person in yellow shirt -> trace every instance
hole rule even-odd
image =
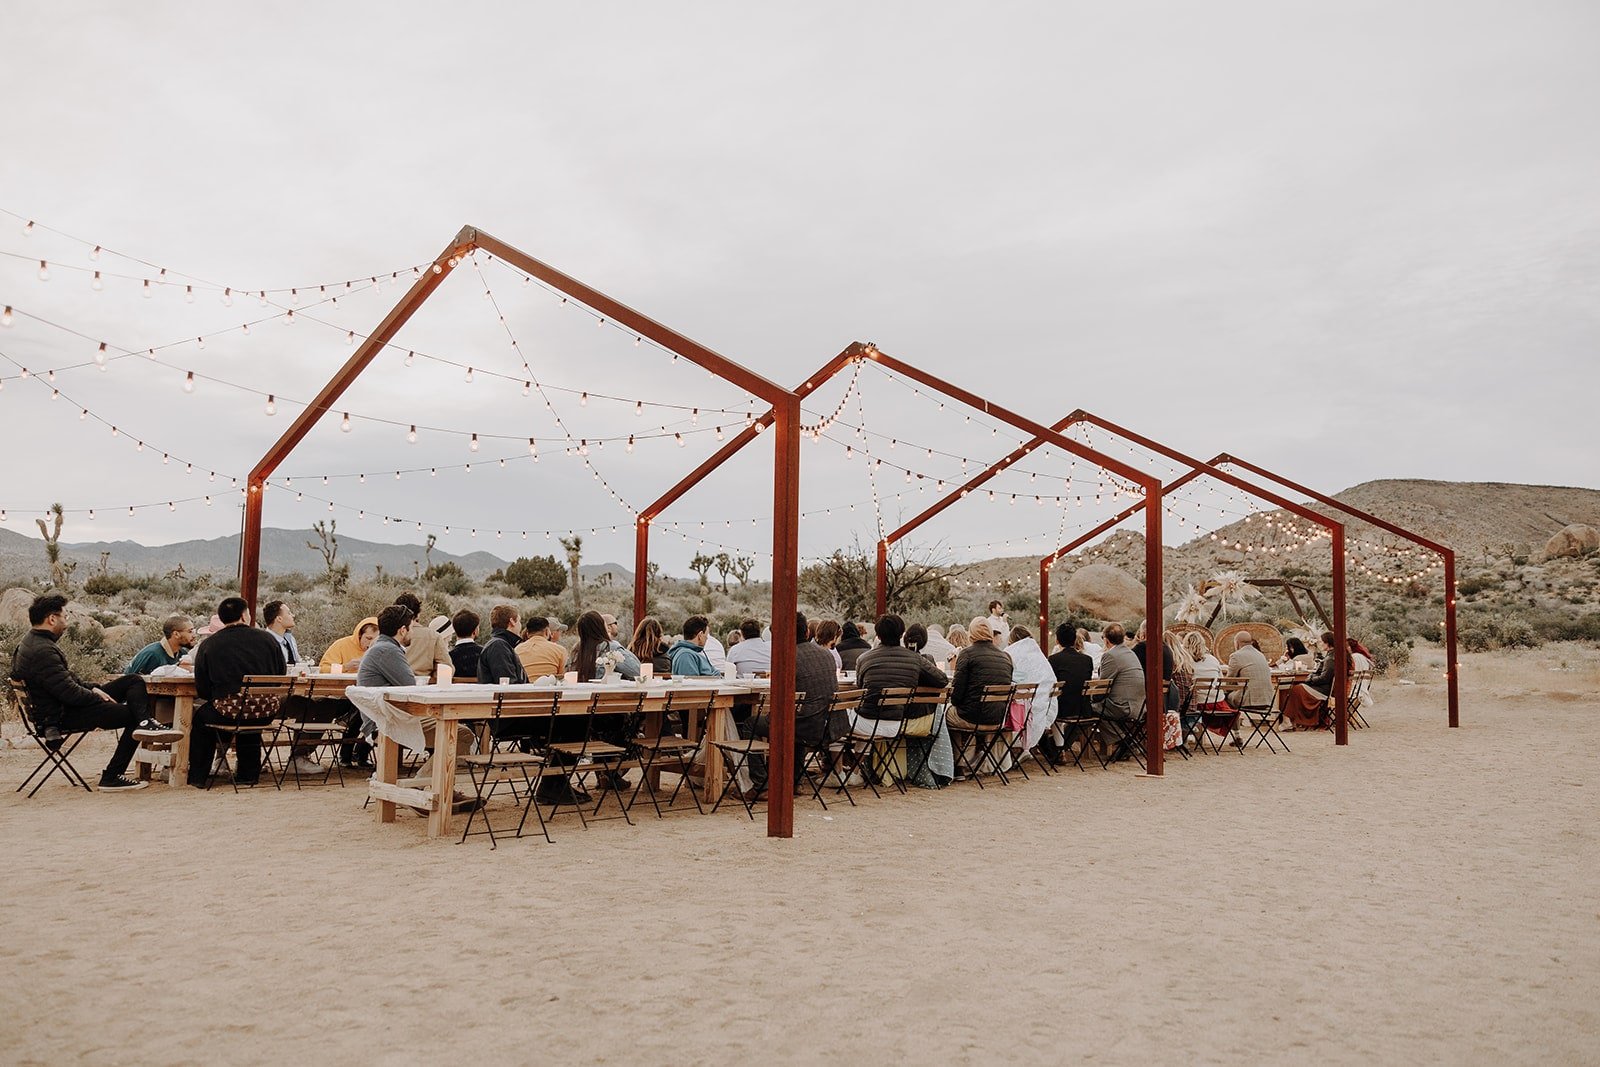
[[[329,673],[342,665],[346,671],[354,673],[361,657],[378,636],[378,622],[376,617],[369,617],[361,620],[351,635],[338,639],[325,652],[320,662],[319,669]]]
[[[527,620],[523,629],[523,639],[516,647],[515,651],[531,682],[543,676],[552,676],[559,679],[564,675],[567,653],[563,647],[549,638],[549,623],[546,618],[534,616]]]

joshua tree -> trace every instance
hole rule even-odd
[[[431,570],[432,566],[431,561],[431,553],[436,544],[437,538],[435,534],[429,533],[426,538],[425,549],[426,569]]]
[[[755,563],[754,557],[740,555],[733,558],[731,568],[741,587],[747,587],[750,575]]]
[[[689,563],[690,568],[697,573],[702,591],[709,593],[709,583],[708,576],[710,571],[715,565],[716,559],[699,552]]]
[[[717,554],[714,558],[714,565],[720,574],[722,591],[726,595],[728,591],[727,583],[729,575],[733,570],[733,561],[729,554],[724,551]]]
[[[338,539],[336,535],[336,520],[317,520],[312,529],[318,535],[318,542],[306,541],[307,547],[320,552],[324,559],[328,583],[335,592],[341,592],[349,576],[349,565],[337,563],[338,547]]]
[[[36,520],[44,541],[52,579],[52,584],[63,591],[70,590],[71,576],[76,566],[75,562],[62,560],[60,552],[60,538],[64,522],[64,508],[58,501],[50,508],[50,513],[53,517],[53,528],[43,519]]]
[[[579,570],[581,560],[582,538],[578,535],[574,535],[570,538],[564,537],[560,539],[560,543],[566,552],[569,572],[569,577],[572,588],[575,612],[582,614],[581,590],[581,576]]]

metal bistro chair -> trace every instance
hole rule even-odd
[[[884,778],[901,793],[905,792],[904,778],[895,768],[895,756],[904,741],[906,720],[916,691],[909,687],[892,687],[878,690],[874,711],[899,711],[896,718],[870,718],[860,715],[860,704],[851,720],[852,728],[849,737],[855,757],[851,770],[860,772],[863,780],[877,798],[881,798],[878,784]]]
[[[270,747],[287,752],[288,757],[281,760],[277,784],[280,789],[288,776],[293,773],[298,791],[302,786],[303,776],[291,769],[297,750],[314,758],[320,754],[328,759],[319,783],[325,785],[336,772],[340,786],[344,788],[345,782],[340,756],[344,744],[345,724],[337,721],[324,722],[287,717],[280,721],[277,732],[270,742]],[[314,677],[302,676],[291,681],[290,695],[302,698],[306,703],[319,698],[316,694],[319,687]],[[296,701],[302,708],[309,705]],[[264,750],[269,746],[264,739]]]
[[[749,737],[726,740],[708,739],[708,743],[721,752],[724,759],[725,778],[711,812],[715,814],[722,802],[734,788],[741,771],[748,767],[752,757],[758,755],[767,761],[768,779],[776,770],[770,764],[770,743],[755,736],[753,725],[757,718],[769,705],[769,692],[758,691],[750,719]],[[755,805],[764,789],[753,786],[748,792],[742,789],[736,794],[750,818],[753,822]],[[795,695],[796,710],[803,703],[804,693],[799,691]],[[777,773],[792,773],[792,768],[776,769]]]
[[[1044,770],[1047,776],[1051,773],[1048,769],[1048,761],[1039,759],[1032,751],[1024,748],[1028,728],[1033,716],[1033,703],[1037,695],[1038,683],[1013,684],[1008,709],[1008,723],[1009,719],[1009,708],[1020,702],[1024,706],[1023,717],[1020,731],[1006,731],[1009,735],[1006,742],[1007,751],[1011,758],[1011,769],[1021,774],[1023,780],[1031,780],[1023,761],[1031,757],[1037,766]]]
[[[226,741],[236,747],[240,736],[255,735],[261,742],[262,773],[272,780],[276,788],[281,788],[279,779],[272,777],[269,735],[275,737],[278,731],[277,719],[284,701],[290,694],[293,680],[286,676],[263,675],[243,677],[239,691],[230,696],[215,699],[210,703],[218,713],[228,717],[231,721],[216,724],[212,727],[219,736],[217,751],[220,757],[207,772],[205,787],[209,791],[219,769],[227,767]],[[234,793],[239,789],[236,775],[229,769]]]
[[[1251,728],[1241,748],[1260,747],[1264,744],[1273,754],[1278,751],[1273,741],[1283,745],[1285,753],[1291,750],[1277,728],[1282,719],[1281,703],[1292,689],[1300,683],[1301,677],[1293,675],[1275,677],[1273,697],[1267,705],[1249,705],[1241,708],[1241,717]]]
[[[914,782],[924,774],[932,755],[933,742],[945,722],[945,711],[948,705],[950,690],[949,685],[942,687],[917,687],[912,696],[910,722],[933,716],[926,737],[927,744],[916,746],[920,749],[921,757],[914,762],[910,748],[906,748],[906,780]]]
[[[1211,732],[1214,726],[1224,729],[1223,737],[1234,735],[1240,721],[1239,703],[1241,694],[1247,685],[1245,678],[1220,676],[1198,682],[1191,705],[1198,710],[1199,718],[1194,728],[1197,754],[1205,752],[1209,741],[1212,754],[1221,755],[1223,743]],[[1215,710],[1218,705],[1226,706],[1229,710]]]
[[[827,811],[827,805],[821,794],[822,788],[830,786],[829,777],[834,778],[831,786],[837,794],[842,792],[851,805],[856,806],[848,785],[853,746],[847,730],[842,736],[831,737],[826,744],[809,747],[804,756],[802,767],[802,779],[810,786],[813,798]],[[857,711],[865,694],[860,688],[836,690],[827,712],[830,736],[835,721],[849,721],[849,716]]]
[[[514,746],[482,745],[482,751],[457,757],[457,766],[466,769],[475,791],[474,803],[461,838],[462,843],[474,832],[472,828],[481,813],[484,828],[475,832],[489,834],[492,849],[497,847],[496,831],[490,819],[489,802],[502,785],[508,787],[514,800],[522,790],[523,809],[514,834],[520,838],[530,809],[537,815],[541,833],[548,843],[551,839],[543,814],[538,808],[535,798],[547,762],[543,753],[522,751]],[[500,692],[496,694],[489,722],[491,736],[504,717],[553,717],[561,700],[559,692],[519,693]]]
[[[24,682],[14,678],[9,680],[11,695],[27,734],[39,747],[43,755],[39,763],[29,775],[17,788],[18,793],[48,766],[48,770],[27,794],[29,798],[34,796],[50,777],[60,771],[72,785],[82,787],[85,791],[94,792],[89,784],[70,762],[70,756],[90,731],[76,731],[40,730],[37,726],[30,697]]]
[[[1103,697],[1109,689],[1109,682],[1101,679],[1090,679],[1083,682],[1082,699],[1089,712],[1057,718],[1056,724],[1060,731],[1063,748],[1081,772],[1087,771],[1082,762],[1083,753],[1088,752],[1105,769],[1106,764],[1101,750],[1100,719],[1093,711],[1093,701]]]
[[[954,725],[947,722],[958,764],[970,748],[973,756],[968,764],[968,775],[984,790],[983,775],[992,772],[1001,784],[1010,784],[1000,756],[1007,753],[1006,732],[1013,685],[985,685],[980,696],[981,705],[992,710],[998,705],[999,721],[992,725]],[[963,742],[958,745],[955,739],[963,736]],[[985,772],[985,763],[990,769]]]
[[[1350,725],[1363,730],[1370,725],[1362,714],[1361,707],[1366,701],[1366,695],[1371,685],[1374,671],[1368,670],[1352,672],[1348,693],[1348,712]]]
[[[680,776],[665,804],[668,811],[675,804],[679,793],[689,783],[690,773],[703,746],[703,736],[694,739],[689,736],[704,729],[690,724],[707,722],[713,710],[717,694],[714,690],[670,690],[660,716],[662,733],[655,737],[636,737],[633,743],[642,778],[627,801],[630,810],[642,790],[646,790],[659,818],[665,818],[659,796],[658,779],[664,763]],[[690,783],[687,790],[698,814],[705,813],[696,789]],[[682,734],[668,733],[675,713],[678,718]]]
[[[626,740],[636,730],[645,699],[643,691],[595,690],[587,704],[583,740],[551,743],[546,746],[547,756],[558,754],[573,764],[572,774],[581,781],[586,775],[618,775],[633,758],[633,750]],[[597,815],[605,800],[605,793],[611,790],[609,781],[602,790],[597,777],[597,786],[600,796],[590,814]],[[627,803],[620,794],[615,798],[625,821],[632,825]],[[608,740],[601,733],[609,733],[625,743]],[[558,706],[557,715],[571,714]],[[579,805],[580,820],[587,826]]]
[[[1131,719],[1123,719],[1104,716],[1103,710],[1100,718],[1101,726],[1114,746],[1103,762],[1104,767],[1121,759],[1130,757],[1135,760],[1141,771],[1146,770],[1146,740],[1148,703],[1147,696],[1142,695],[1139,709]]]

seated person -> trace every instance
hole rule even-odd
[[[630,643],[630,650],[641,661],[641,666],[646,663],[651,664],[653,673],[657,675],[671,674],[671,661],[667,651],[661,626],[658,620],[652,616],[645,616],[639,623],[635,630]]]
[[[906,624],[897,614],[886,614],[877,621],[874,628],[880,644],[861,655],[856,663],[857,684],[865,692],[854,724],[859,731],[863,725],[859,720],[874,720],[865,724],[866,732],[878,732],[874,725],[877,720],[895,721],[904,715],[900,707],[880,707],[881,691],[891,688],[943,688],[948,682],[947,676],[920,655],[902,645]],[[909,721],[904,732],[916,736],[925,735],[931,727],[934,715],[928,714],[917,718],[917,729]],[[1008,660],[1007,677],[1011,673]]]
[[[1310,677],[1283,694],[1281,709],[1295,729],[1319,729],[1330,725],[1331,705],[1329,698],[1335,683],[1335,640],[1332,632],[1324,632],[1320,638],[1317,662]],[[1347,677],[1350,666],[1350,653],[1345,649]]]
[[[395,604],[407,608],[412,617],[411,640],[404,650],[415,677],[426,677],[447,685],[453,680],[454,668],[449,653],[449,642],[444,633],[449,629],[447,620],[440,616],[438,629],[422,623],[420,599],[413,593],[407,592],[396,597]]]
[[[1144,669],[1134,651],[1125,645],[1126,633],[1121,625],[1114,623],[1106,627],[1104,634],[1106,646],[1101,658],[1099,677],[1110,682],[1110,688],[1100,704],[1099,712],[1104,719],[1133,720],[1143,715],[1146,699],[1146,681]]]
[[[1059,649],[1047,659],[1055,677],[1062,685],[1057,701],[1057,721],[1050,733],[1042,740],[1042,747],[1053,764],[1061,765],[1066,757],[1066,751],[1080,736],[1081,726],[1068,725],[1066,720],[1080,720],[1092,717],[1093,709],[1083,693],[1084,684],[1094,676],[1094,662],[1082,649],[1082,630],[1064,622],[1054,631]]]
[[[669,650],[672,677],[718,677],[722,674],[712,663],[705,649],[710,637],[708,621],[703,615],[694,615],[685,620],[682,638]]]
[[[1271,665],[1274,670],[1296,670],[1305,669],[1305,665],[1315,662],[1299,637],[1291,635],[1286,639],[1284,652],[1277,660],[1273,661]]]
[[[1226,669],[1227,676],[1245,678],[1247,683],[1237,698],[1240,709],[1266,709],[1273,705],[1275,690],[1270,667],[1266,658],[1257,645],[1255,638],[1247,632],[1241,632],[1236,636],[1235,649],[1229,657]]]
[[[737,645],[730,644],[727,651],[728,661],[736,665],[739,677],[754,677],[757,672],[771,673],[771,642],[761,637],[762,629],[760,621],[749,617],[742,622],[739,631],[741,639]]]
[[[516,656],[528,678],[535,680],[546,676],[562,679],[568,652],[552,636],[550,621],[544,617],[535,616],[529,618],[522,628],[522,638],[515,646]]]
[[[986,686],[1009,686],[1012,681],[1013,664],[1010,658],[994,644],[992,631],[986,618],[978,616],[965,631],[970,643],[958,653],[951,694],[951,707],[946,720],[952,728],[970,730],[976,727],[992,727],[1004,723],[1009,705],[1008,700],[984,701],[983,692]]]
[[[204,640],[195,655],[195,693],[204,703],[195,709],[188,778],[190,786],[205,787],[219,739],[215,726],[235,721],[217,709],[216,701],[238,694],[247,675],[284,675],[287,666],[282,645],[272,633],[252,627],[246,619],[248,604],[241,597],[224,598],[216,612],[224,627]],[[254,733],[241,733],[235,737],[236,765],[234,769],[235,784],[248,785],[258,781],[261,765],[261,737]]]
[[[807,751],[826,746],[830,741],[829,711],[837,686],[837,674],[832,655],[809,638],[810,626],[804,614],[796,612],[796,692],[805,694],[795,713],[794,764],[793,772],[795,786],[800,782]],[[746,730],[741,731],[742,736],[770,739],[770,712],[763,712],[750,719]],[[758,790],[765,787],[766,772],[764,761],[752,756],[751,774]]]
[[[14,653],[9,677],[25,682],[32,708],[35,728],[47,743],[58,742],[63,735],[100,729],[121,730],[116,747],[98,782],[103,791],[127,791],[145,788],[149,783],[128,779],[124,774],[138,746],[134,730],[155,728],[160,725],[146,718],[147,697],[143,678],[131,673],[95,688],[78,678],[69,668],[58,641],[67,628],[65,614],[67,599],[59,594],[36,597],[30,605],[28,615],[30,628]]]
[[[872,648],[872,644],[861,636],[861,631],[856,622],[848,619],[842,626],[842,637],[836,647],[844,671],[855,671],[857,661],[861,655]]]
[[[491,636],[484,644],[478,660],[477,676],[480,683],[497,684],[501,678],[508,679],[510,684],[526,684],[530,679],[517,652],[525,642],[517,636],[518,617],[514,607],[504,604],[493,607],[490,614]],[[558,678],[562,675],[558,668],[553,674]]]
[[[357,673],[360,659],[378,636],[378,621],[376,617],[368,617],[361,620],[351,635],[338,639],[325,652],[318,667],[322,672],[337,673],[342,672]]]
[[[456,677],[475,678],[483,647],[475,639],[480,617],[468,608],[457,612],[450,620],[455,639],[449,653]]]
[[[605,658],[611,657],[619,674],[629,680],[638,680],[640,660],[629,650],[611,638],[603,616],[599,612],[586,611],[578,619],[576,625],[579,641],[565,664],[567,670],[576,672],[580,681],[600,680],[605,674]]]
[[[163,639],[145,646],[132,659],[126,673],[130,675],[149,675],[159,667],[179,664],[186,651],[194,647],[196,643],[195,626],[187,616],[173,615],[164,621],[162,628]]]

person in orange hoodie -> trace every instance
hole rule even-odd
[[[341,665],[344,671],[353,672],[361,657],[376,639],[378,631],[377,617],[369,617],[361,620],[351,635],[338,639],[326,650],[321,659],[319,669],[328,673]]]

